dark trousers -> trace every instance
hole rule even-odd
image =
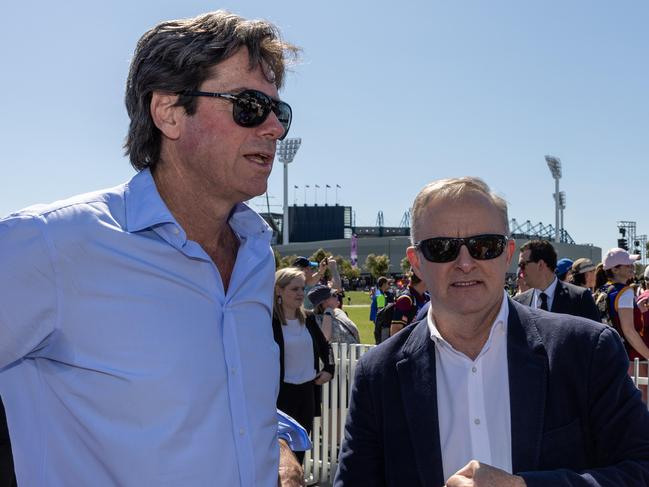
[[[315,388],[313,380],[302,384],[292,384],[281,382],[277,403],[277,407],[284,412],[292,417],[311,434],[313,427],[313,421],[315,413]],[[305,454],[304,452],[294,452],[301,463]]]
[[[0,487],[16,487],[15,479],[11,447],[4,407],[0,397]]]

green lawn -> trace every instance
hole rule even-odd
[[[368,344],[374,344],[375,342],[373,333],[374,325],[369,319],[369,314],[370,306],[368,304],[363,306],[344,306],[343,308],[350,318],[357,326],[360,333],[361,343]],[[352,296],[352,304],[354,304],[354,299]]]
[[[345,304],[360,305],[370,305],[370,297],[368,293],[361,291],[345,291]],[[348,301],[348,298],[351,298],[351,302]]]

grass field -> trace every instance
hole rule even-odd
[[[345,304],[343,308],[350,318],[358,327],[362,344],[375,344],[373,333],[374,325],[369,319],[370,303],[369,294],[361,291],[350,291],[345,293]],[[351,302],[346,299],[351,297]]]

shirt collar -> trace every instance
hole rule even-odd
[[[136,232],[156,226],[170,223],[180,227],[159,194],[150,170],[148,168],[139,172],[127,183],[125,194],[126,216],[126,229],[130,232]],[[233,209],[228,220],[233,230],[243,239],[257,235],[270,241],[272,236],[272,230],[261,216],[244,203],[239,203]]]
[[[157,189],[150,171],[148,168],[141,171],[137,174],[127,183],[125,193],[126,217],[126,230],[130,232],[135,232],[150,228],[157,225],[169,223],[178,224],[162,199]]]
[[[508,321],[509,308],[508,304],[507,293],[503,290],[503,296],[498,314],[493,323],[490,330],[489,336],[478,357],[484,354],[489,348],[495,333],[500,333],[506,336]],[[433,314],[433,306],[431,305],[428,311],[427,320],[431,339],[438,345],[447,347],[454,351],[456,350],[444,339],[437,328],[434,321]]]
[[[535,289],[535,292],[538,298],[541,292],[545,293],[548,297],[553,296],[554,296],[555,290],[558,282],[558,278],[555,276],[553,280],[547,288],[543,290]]]

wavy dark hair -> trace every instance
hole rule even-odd
[[[269,81],[281,88],[288,62],[297,58],[298,48],[281,40],[278,29],[272,23],[262,20],[248,20],[226,11],[220,10],[192,18],[162,22],[144,34],[138,42],[131,63],[126,86],[125,102],[130,121],[129,129],[124,146],[125,152],[134,168],[139,171],[148,167],[153,168],[158,161],[160,155],[161,135],[150,114],[150,104],[153,91],[176,93],[188,90],[197,90],[204,81],[218,72],[218,64],[232,56],[242,47],[246,47],[249,53],[250,69],[262,64]],[[196,101],[195,97],[179,96],[177,105],[183,106],[188,115],[195,113]]]

